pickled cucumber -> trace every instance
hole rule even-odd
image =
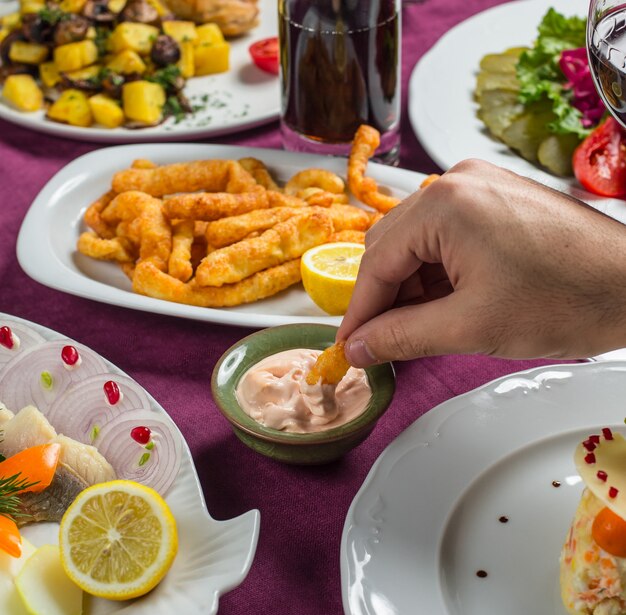
[[[551,135],[547,126],[549,122],[554,120],[555,116],[551,109],[546,110],[539,105],[534,105],[527,108],[525,112],[513,120],[509,126],[502,133],[502,140],[505,144],[519,152],[522,157],[531,162],[538,162],[538,149],[540,144]]]
[[[576,135],[571,134],[565,135],[551,135],[540,143],[537,153],[539,162],[551,172],[559,176],[570,176],[573,174],[572,163],[572,157],[574,152],[580,141]]]
[[[511,124],[513,120],[524,112],[524,107],[518,100],[517,93],[500,89],[497,89],[484,91],[478,103],[480,104],[477,114],[494,136],[501,138],[503,131]]]

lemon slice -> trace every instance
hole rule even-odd
[[[365,249],[362,244],[354,243],[341,242],[320,245],[307,251],[303,256],[301,262],[301,271],[304,288],[313,301],[324,311],[332,315],[342,315],[346,312],[354,287],[362,255]]]
[[[85,591],[96,596],[116,600],[125,600],[145,594],[159,583],[170,567],[177,552],[178,540],[175,520],[167,504],[156,491],[133,481],[117,480],[94,485],[81,492],[65,513],[61,521],[59,539],[62,564],[68,576]]]

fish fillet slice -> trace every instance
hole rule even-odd
[[[88,485],[114,480],[116,476],[115,472],[110,464],[99,452],[94,446],[84,444],[63,435],[58,435],[51,441],[61,443],[61,452],[59,458],[59,463],[69,467]]]
[[[3,432],[2,441],[0,444],[0,453],[6,457],[9,457],[26,448],[46,443],[52,439],[57,435],[55,430],[42,413],[34,406],[26,406],[19,411],[15,416],[2,425]]]

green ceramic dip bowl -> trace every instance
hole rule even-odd
[[[337,328],[329,325],[307,324],[298,324],[273,327],[258,331],[244,338],[227,350],[215,366],[212,377],[212,395],[219,409],[231,424],[234,432],[241,441],[254,450],[276,460],[293,464],[321,464],[337,459],[359,444],[370,434],[378,420],[390,405],[395,389],[395,376],[391,364],[387,363],[365,369],[373,393],[365,411],[349,423],[320,432],[303,434],[287,432],[265,427],[245,413],[238,403],[235,392],[241,377],[250,368],[264,358],[282,351],[297,348],[306,348],[323,350],[334,343]]]

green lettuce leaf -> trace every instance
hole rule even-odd
[[[533,48],[522,53],[517,65],[517,77],[521,87],[519,95],[520,101],[525,104],[546,100],[551,102],[555,119],[547,126],[554,134],[564,134],[573,133],[583,138],[589,134],[590,129],[584,128],[581,122],[582,115],[571,103],[573,94],[571,90],[564,87],[566,82],[559,65],[560,54],[566,50],[584,47],[586,39],[586,19],[575,16],[566,17],[550,7],[538,27],[538,35]]]

